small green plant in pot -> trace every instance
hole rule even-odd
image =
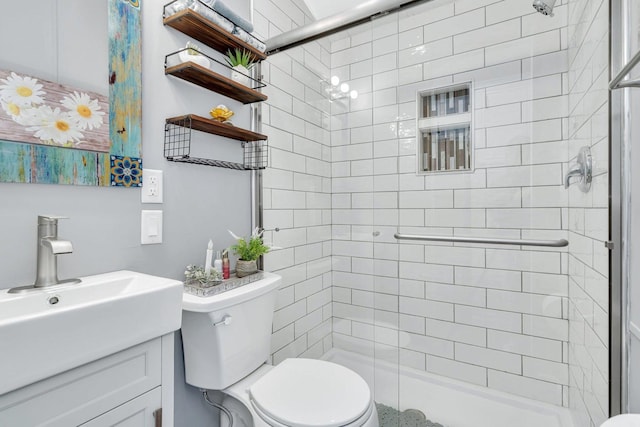
[[[237,243],[231,247],[234,253],[239,256],[239,258],[236,264],[236,273],[237,277],[243,277],[257,272],[257,261],[259,257],[267,253],[270,248],[263,243],[262,236],[263,232],[256,228],[248,240],[243,237],[239,237],[229,230],[229,232],[236,240]]]
[[[236,81],[246,86],[250,86],[250,80],[249,73],[255,62],[253,54],[249,51],[236,48],[237,49],[227,51],[226,58],[227,63],[232,67],[232,74],[231,76],[232,80]]]

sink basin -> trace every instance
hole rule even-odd
[[[0,293],[0,395],[154,338],[179,329],[181,324],[182,282],[129,271],[117,271],[111,273],[82,277],[82,283],[55,289],[44,289],[26,294],[9,294],[6,289]]]

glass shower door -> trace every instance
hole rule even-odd
[[[391,426],[402,425],[400,391],[400,361],[402,352],[399,308],[401,287],[399,274],[400,256],[400,246],[394,236],[398,229],[399,219],[399,183],[402,164],[399,156],[403,127],[403,115],[398,104],[397,77],[395,72],[397,40],[394,34],[398,27],[398,14],[391,14],[371,22],[371,71],[370,92],[359,104],[371,108],[372,183],[373,235],[373,278],[374,334],[375,350],[374,355],[375,393],[377,405],[382,424]],[[405,139],[414,135],[404,135]]]
[[[598,81],[586,89],[580,73],[586,59],[563,44],[562,32],[569,19],[580,20],[580,11],[560,4],[553,19],[533,13],[527,4],[505,12],[497,6],[457,1],[419,5],[379,18],[331,37],[332,75],[359,96],[346,98],[337,92],[332,107],[332,155],[334,254],[334,347],[366,355],[372,362],[362,363],[377,402],[386,405],[396,424],[402,416],[415,416],[450,426],[491,425],[564,425],[569,408],[595,422],[606,414],[607,360],[606,318],[608,303],[608,252],[603,250],[607,224],[607,103]],[[583,192],[575,185],[564,188],[564,178],[584,145],[590,147],[597,164],[590,193]],[[598,39],[593,68],[604,64],[600,55],[605,36],[595,35]],[[517,407],[522,398],[534,405],[546,405],[544,412]],[[600,23],[607,10],[595,8],[589,18]],[[395,239],[394,235],[430,236],[433,240]],[[583,113],[583,99],[594,100],[588,115]],[[597,382],[584,383],[587,376]]]
[[[398,365],[399,361],[399,312],[398,244],[393,236],[397,230],[398,216],[398,128],[399,118],[395,85],[379,81],[375,75],[384,69],[395,68],[396,58],[372,56],[373,46],[378,44],[384,31],[397,31],[397,15],[393,15],[331,36],[332,58],[331,76],[326,83],[332,106],[332,156],[333,186],[332,211],[334,238],[334,349],[347,350],[350,366],[367,379],[381,414],[389,425],[397,425],[397,409],[399,405]]]

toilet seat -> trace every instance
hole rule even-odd
[[[326,361],[296,358],[283,361],[251,385],[249,392],[251,404],[258,415],[271,425],[279,427],[332,427],[361,425],[371,414],[373,406],[370,390],[365,381],[354,372],[342,366]]]
[[[640,414],[622,414],[609,419],[602,424],[601,423],[601,427],[636,427],[640,426]]]
[[[283,424],[273,419],[263,412],[258,408],[254,405],[252,405],[254,412],[259,416],[261,420],[265,422],[271,427],[292,427],[289,425]],[[364,425],[371,418],[374,406],[372,403],[368,408],[364,415],[359,418],[353,422],[346,425],[339,427],[360,427]]]

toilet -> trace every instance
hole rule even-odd
[[[604,422],[600,427],[640,427],[640,414],[622,414],[613,417]]]
[[[267,364],[271,349],[271,331],[277,289],[282,277],[264,272],[251,276],[251,282],[230,290],[210,296],[198,296],[184,292],[183,305],[182,334],[186,382],[203,390],[220,391],[223,396],[222,405],[232,414],[234,427],[343,427],[378,427],[378,416],[369,386],[356,372],[337,364],[321,360],[298,358],[287,359],[275,366]],[[221,412],[221,426],[229,426],[228,418]]]

